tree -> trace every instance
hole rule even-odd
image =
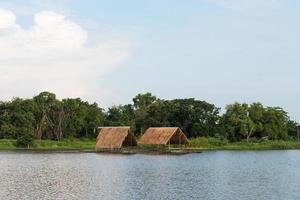
[[[134,107],[137,111],[139,109],[144,110],[157,100],[158,100],[157,98],[150,93],[147,93],[143,94],[139,94],[133,98],[134,106]]]
[[[135,126],[135,111],[133,105],[129,104],[125,105],[113,106],[109,108],[108,108],[106,121],[106,125],[111,126],[131,126],[134,130]]]
[[[65,118],[63,125],[63,130],[67,137],[96,137],[96,132],[98,127],[104,124],[105,119],[105,115],[102,108],[99,107],[96,103],[90,104],[81,100],[79,97],[75,99],[64,99],[62,101]]]
[[[47,138],[53,133],[51,129],[52,128],[53,128],[50,115],[53,114],[53,107],[57,106],[58,102],[56,99],[56,95],[52,93],[48,92],[43,92],[33,98],[35,105],[34,113],[35,117],[35,134],[38,139]]]
[[[248,104],[245,104],[235,103],[226,107],[226,113],[223,115],[222,120],[222,125],[224,129],[225,133],[227,137],[230,141],[240,141],[240,140],[245,138],[248,143],[250,138],[255,132],[255,131],[259,129],[259,116],[255,109],[259,107],[259,105],[253,104],[249,107]]]
[[[222,126],[226,133],[227,138],[232,141],[238,141],[244,138],[248,141],[251,136],[258,138],[264,137],[266,136],[270,139],[282,139],[284,140],[288,138],[288,123],[289,119],[286,112],[282,108],[276,107],[264,107],[259,103],[254,103],[249,106],[247,104],[243,104],[235,103],[226,107],[226,113],[222,117]]]
[[[255,126],[255,133],[254,131],[253,136],[257,138],[261,138],[266,136],[263,131],[264,122],[263,119],[264,114],[265,110],[264,106],[260,103],[255,103],[251,104],[248,110],[249,114],[249,118],[251,119]]]
[[[135,122],[138,132],[138,133],[142,133],[146,128],[156,126],[177,126],[179,127],[188,134],[188,137],[205,136],[213,136],[219,132],[218,119],[219,121],[219,109],[212,104],[202,101],[196,100],[192,98],[188,99],[162,100],[155,97],[148,93],[149,94],[143,95],[139,95],[134,99],[135,115]]]
[[[17,146],[22,147],[26,147],[28,148],[34,144],[34,136],[32,130],[24,128],[21,128],[20,131],[20,135],[17,140],[16,143],[17,141]]]
[[[135,117],[136,133],[138,134],[142,134],[145,130],[147,127],[146,122],[147,118],[148,110],[151,105],[158,100],[157,98],[150,93],[146,93],[144,94],[139,94],[135,97],[133,99],[133,103],[135,113]]]
[[[87,108],[85,117],[84,118],[84,130],[85,134],[80,136],[83,137],[93,137],[93,138],[97,137],[98,132],[97,134],[96,130],[97,130],[99,126],[103,125],[105,121],[105,114],[103,113],[103,109],[98,107],[99,106],[95,103],[93,104],[86,104]]]
[[[207,136],[213,136],[219,132],[219,126],[218,128],[219,119],[219,108],[212,104],[208,103],[204,101],[195,100],[193,97],[189,99],[180,99],[170,100],[169,104],[170,109],[169,120],[171,126],[178,126],[188,134],[188,137]]]
[[[256,127],[255,123],[250,119],[252,118],[247,117],[246,118],[241,120],[240,125],[241,126],[240,129],[241,134],[245,136],[246,138],[246,140],[248,143],[250,138],[254,132],[256,128]]]
[[[282,139],[284,140],[288,138],[288,128],[287,126],[289,118],[288,118],[287,114],[282,108],[276,107],[268,107],[265,109],[264,116],[264,131],[269,138],[270,139]]]
[[[288,120],[287,124],[288,130],[288,135],[294,139],[298,140],[298,142],[300,138],[298,137],[300,137],[299,133],[300,127],[298,123],[296,121],[292,120]]]
[[[43,92],[38,95],[30,99],[13,98],[11,101],[4,102],[0,100],[0,138],[17,139],[23,140],[24,134],[40,139],[45,139],[60,140],[64,138],[75,138],[88,137],[95,138],[97,134],[97,128],[100,126],[131,126],[132,130],[137,134],[142,134],[148,127],[159,126],[157,127],[172,126],[180,127],[186,133],[188,137],[223,137],[231,141],[237,141],[246,140],[248,143],[251,138],[258,139],[265,137],[275,140],[299,139],[299,124],[289,118],[288,114],[282,108],[276,107],[265,107],[260,103],[247,104],[235,103],[227,106],[224,114],[220,115],[220,109],[214,105],[204,101],[197,100],[193,98],[168,100],[160,99],[150,93],[139,94],[133,98],[133,104],[129,104],[109,107],[106,112],[96,103],[91,104],[78,98],[73,99],[69,98],[61,100],[57,99],[55,94],[48,92]]]

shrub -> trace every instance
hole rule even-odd
[[[223,146],[227,144],[229,144],[228,143],[227,139],[216,138],[208,137],[209,138],[203,137],[196,137],[198,138],[194,138],[190,139],[190,143],[189,146],[194,147],[201,147],[205,148],[218,147]]]
[[[208,138],[209,143],[214,146],[223,146],[228,144],[228,140],[227,139],[217,138],[209,137],[211,138]]]
[[[17,137],[16,138],[17,129],[16,127],[10,124],[5,124],[1,126],[0,129],[0,138],[11,139],[16,139]]]
[[[281,140],[277,140],[279,141],[272,141],[271,144],[272,149],[288,149],[288,146],[286,142]]]
[[[32,131],[32,130],[24,128],[23,128],[21,129],[20,130],[20,134],[16,142],[17,146],[20,147],[29,147],[33,145],[34,143],[34,139],[35,139],[33,134]]]

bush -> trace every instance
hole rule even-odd
[[[25,134],[27,135],[24,135],[18,138],[16,142],[17,142],[17,146],[22,147],[29,147],[33,145],[34,143],[34,136],[30,134]]]
[[[26,129],[22,128],[24,129],[20,129],[20,134],[16,142],[17,146],[20,147],[29,147],[33,145],[34,145],[34,139],[35,139],[31,129]]]
[[[17,129],[16,127],[10,124],[5,124],[1,126],[0,129],[0,138],[3,139],[1,138],[10,139],[16,139],[17,137],[16,138]]]
[[[228,140],[227,139],[217,138],[209,137],[211,138],[208,138],[209,143],[214,146],[223,146],[228,144]]]
[[[218,147],[227,145],[228,143],[227,139],[218,138],[208,137],[196,137],[198,138],[194,138],[190,139],[190,143],[189,146],[194,147],[200,147],[205,148]]]
[[[264,137],[263,137],[259,139],[260,144],[261,143],[264,143],[269,142],[268,136]]]

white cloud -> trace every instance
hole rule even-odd
[[[0,28],[6,28],[11,26],[15,24],[16,17],[15,16],[12,12],[4,10],[0,10]]]
[[[63,15],[50,11],[45,11],[35,14],[33,25],[28,29],[24,29],[16,23],[16,17],[11,11],[0,9],[0,99],[8,99],[14,96],[19,96],[28,97],[45,90],[54,92],[60,97],[80,97],[95,101],[106,101],[105,96],[113,93],[101,86],[101,80],[110,72],[129,56],[130,51],[127,45],[120,43],[116,44],[100,42],[87,46],[88,36],[87,31],[74,22],[67,19]]]

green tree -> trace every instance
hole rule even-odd
[[[158,100],[157,98],[150,93],[147,93],[143,94],[139,94],[135,97],[133,99],[133,104],[135,112],[135,119],[136,133],[138,134],[142,134],[146,129],[148,127],[147,122],[148,110],[150,106]]]
[[[177,126],[183,129],[188,135],[188,137],[207,136],[213,136],[219,132],[219,126],[218,128],[219,118],[219,108],[212,104],[208,103],[204,101],[195,100],[193,97],[189,99],[177,99],[169,101],[170,105],[170,109],[169,120],[171,126]]]
[[[53,129],[53,123],[51,117],[52,111],[53,113],[53,108],[58,104],[58,100],[56,100],[56,95],[52,93],[48,92],[43,92],[33,98],[35,105],[34,113],[35,117],[35,134],[38,139],[47,138],[51,137]]]
[[[23,140],[23,137],[32,136],[38,139],[47,139],[60,140],[64,138],[80,137],[90,137],[95,138],[98,133],[97,128],[100,126],[130,126],[136,134],[141,134],[149,127],[157,126],[161,127],[168,126],[166,127],[174,126],[179,127],[186,133],[188,137],[196,137],[200,136],[211,137],[223,137],[231,141],[251,140],[249,138],[258,138],[267,137],[275,140],[299,139],[299,124],[289,118],[288,114],[281,108],[277,107],[264,107],[261,103],[245,104],[235,103],[227,106],[225,113],[221,116],[218,108],[214,105],[204,101],[197,100],[193,98],[168,100],[159,99],[150,93],[139,94],[133,98],[133,104],[129,104],[109,107],[106,112],[98,104],[83,101],[79,98],[58,100],[55,94],[48,92],[43,92],[31,99],[14,98],[10,101],[0,101],[0,138],[7,138]]]
[[[20,128],[20,135],[19,135],[17,140],[16,143],[17,141],[17,146],[22,147],[26,147],[28,148],[34,144],[34,138],[35,138],[33,134],[33,130],[25,128]]]
[[[288,134],[290,137],[299,141],[300,139],[300,134],[299,136],[300,132],[299,134],[300,127],[298,123],[296,121],[292,120],[288,120],[287,124],[288,130]]]
[[[226,106],[226,112],[223,116],[221,122],[222,120],[222,126],[225,132],[225,136],[231,141],[239,141],[245,138],[247,142],[253,133],[255,128],[255,125],[252,119],[250,117],[249,108],[250,107],[246,104],[235,103],[230,105]]]
[[[289,118],[288,119],[287,113],[282,108],[276,107],[267,107],[264,113],[264,130],[265,134],[270,138],[268,139],[280,139],[284,140],[288,138],[288,128],[287,126]]]

